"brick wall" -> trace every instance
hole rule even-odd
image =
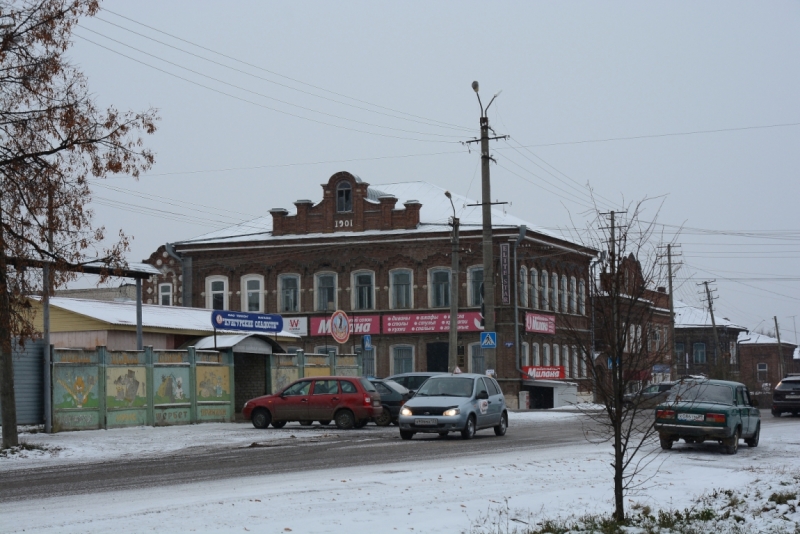
[[[235,393],[235,413],[241,412],[243,406],[246,401],[265,394],[266,392],[266,376],[267,368],[266,363],[267,359],[267,355],[243,354],[234,354],[234,377],[236,386]]]

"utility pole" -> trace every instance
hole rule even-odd
[[[667,361],[671,360],[675,354],[675,325],[674,306],[673,283],[672,255],[671,244],[667,244],[668,270],[669,307],[670,317],[670,331],[669,335],[670,339],[668,345],[669,349],[669,353],[667,356]],[[677,365],[676,367],[676,378],[677,376]]]
[[[721,347],[720,346],[715,320],[713,308],[713,301],[710,290],[708,285],[710,281],[705,281],[701,283],[705,288],[712,325],[714,336],[716,348],[714,361],[715,365],[718,363],[717,360],[720,354]]]
[[[457,218],[455,208],[452,200],[452,196],[449,191],[445,191],[445,195],[450,201],[453,210],[451,242],[451,275],[450,308],[449,342],[448,347],[448,371],[453,372],[457,366],[458,314],[459,286],[459,218]]]
[[[52,432],[51,379],[50,322],[50,295],[52,291],[52,278],[50,268],[51,258],[47,258],[47,262],[43,266],[43,288],[42,292],[43,320],[43,368],[44,396],[43,400],[44,416],[44,429],[46,434]],[[48,250],[52,255],[53,249],[53,239],[54,209],[52,188],[48,187],[47,220]]]
[[[778,340],[778,347],[779,369],[780,375],[779,380],[786,376],[785,370],[785,366],[782,353],[782,347],[781,343],[779,327],[777,319],[777,316],[774,316],[774,320],[776,332],[777,342]]]
[[[489,137],[489,123],[487,113],[489,108],[500,92],[496,93],[484,110],[480,97],[478,81],[473,81],[472,87],[476,94],[481,108],[480,127],[481,135],[480,139],[482,170],[482,227],[483,276],[484,292],[484,332],[495,332],[495,285],[494,274],[491,206],[490,169],[489,165],[492,158],[489,153],[489,141],[508,137],[502,136]],[[496,369],[496,354],[495,349],[484,349],[485,363],[487,369]],[[475,140],[467,142],[478,142]]]

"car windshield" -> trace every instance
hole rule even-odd
[[[392,380],[385,380],[381,383],[389,388],[401,394],[405,394],[409,393],[409,390],[400,384]]]
[[[677,385],[670,390],[668,402],[704,402],[729,405],[733,404],[733,396],[731,387],[724,385],[699,382],[692,382]]]
[[[430,396],[472,397],[473,387],[474,379],[470,378],[448,377],[440,378],[437,377],[429,379],[421,386],[416,395],[417,397]]]
[[[800,390],[800,380],[784,380],[779,383],[776,388],[778,390]]]

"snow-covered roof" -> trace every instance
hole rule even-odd
[[[712,323],[710,314],[707,309],[693,307],[683,302],[674,300],[675,328],[685,328],[712,327]],[[748,330],[744,327],[736,324],[725,318],[715,314],[714,321],[717,327],[731,327],[744,330]]]
[[[245,352],[262,353],[271,353],[271,344],[267,341],[263,340],[264,334],[248,333],[243,334],[228,334],[213,336],[207,336],[193,343],[194,347],[199,350],[211,349],[209,350],[234,348],[241,344],[245,344],[251,347],[264,346],[259,350],[249,350]],[[263,349],[269,347],[268,351]]]
[[[142,327],[187,331],[213,332],[210,309],[142,304]],[[123,326],[136,326],[136,301],[106,301],[60,297],[50,297],[50,307],[55,307],[88,317],[109,324]],[[283,331],[277,337],[297,339],[296,335]]]
[[[416,229],[384,230],[371,230],[359,232],[314,233],[308,234],[275,236],[271,235],[273,218],[269,215],[241,223],[174,244],[180,245],[220,243],[232,243],[236,242],[337,237],[342,238],[375,235],[384,235],[418,233],[435,231],[450,232],[448,222],[453,212],[450,201],[445,195],[445,189],[423,181],[369,185],[366,200],[375,202],[382,196],[392,196],[398,199],[398,205],[411,201],[421,202],[420,225]],[[480,206],[467,206],[480,202],[451,192],[453,204],[460,221],[462,231],[482,228],[482,212]],[[516,228],[523,224],[530,230],[564,241],[569,241],[567,239],[493,207],[492,212],[492,225],[496,228]],[[296,215],[296,209],[286,209],[289,215]]]
[[[777,338],[754,332],[749,333],[741,332],[738,337],[738,343],[743,344],[773,344],[777,346],[778,342]],[[798,358],[798,350],[796,347],[794,351],[795,355],[795,358]],[[792,343],[788,343],[785,341],[781,341],[785,345],[795,345]]]

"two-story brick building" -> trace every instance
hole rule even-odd
[[[458,288],[451,288],[451,217],[454,211],[442,188],[420,181],[371,186],[348,172],[338,172],[322,185],[321,201],[297,200],[293,209],[275,208],[269,215],[195,238],[161,246],[147,261],[163,271],[145,285],[145,301],[153,303],[281,314],[289,330],[302,338],[287,350],[351,352],[359,348],[361,335],[371,334],[373,350],[364,352],[364,372],[382,376],[404,371],[447,371],[450,293],[458,290],[459,315],[458,328],[459,362],[463,371],[484,372],[487,366],[480,345],[480,289],[483,279],[481,244],[481,211],[477,201],[453,194],[452,198],[460,220],[460,263]],[[499,209],[492,210],[496,282],[496,328],[498,335],[496,374],[510,402],[515,405],[518,392],[525,386],[517,369],[513,291],[519,291],[521,365],[563,366],[565,379],[582,384],[581,390],[587,390],[585,369],[581,370],[576,347],[567,345],[563,333],[567,325],[589,332],[587,295],[589,264],[596,251],[538,228]],[[346,345],[336,344],[330,336],[330,315],[335,310],[342,310],[352,317],[353,334]],[[527,227],[519,248],[517,273],[508,255],[510,241],[515,241],[523,225]]]
[[[748,385],[749,389],[758,395],[771,396],[773,389],[783,377],[790,373],[796,372],[793,355],[797,349],[796,345],[782,340],[780,344],[776,338],[754,332],[744,332],[739,334],[738,339],[740,381]],[[762,402],[762,406],[768,405]]]

